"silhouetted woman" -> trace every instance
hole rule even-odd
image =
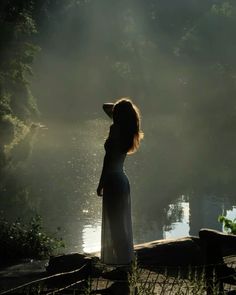
[[[110,127],[109,135],[104,144],[106,153],[104,159],[102,172],[97,190],[98,196],[103,196],[102,230],[101,247],[101,259],[102,263],[119,265],[130,264],[134,257],[133,250],[133,240],[131,214],[130,188],[128,179],[123,169],[123,166],[126,155],[135,152],[138,148],[143,134],[140,130],[140,116],[138,108],[133,104],[131,100],[125,98],[119,100],[115,103],[105,103],[103,106],[104,111],[113,119],[113,123]]]

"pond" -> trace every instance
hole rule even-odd
[[[222,226],[217,220],[219,215],[224,214],[231,218],[236,218],[236,204],[233,192],[222,192],[222,186],[217,187],[212,179],[208,180],[205,175],[198,177],[205,168],[197,169],[195,160],[197,151],[191,148],[191,141],[185,142],[183,136],[170,133],[170,129],[166,128],[166,133],[160,130],[164,120],[169,121],[166,117],[158,120],[150,117],[146,119],[145,138],[138,152],[127,157],[125,168],[130,180],[131,188],[133,228],[135,244],[160,239],[174,238],[191,235],[197,235],[200,228],[207,227],[222,230]],[[102,167],[104,152],[103,144],[110,124],[109,120],[92,118],[90,119],[72,123],[44,122],[45,128],[39,128],[35,137],[31,154],[25,163],[25,174],[18,176],[28,185],[31,205],[43,216],[44,224],[48,230],[54,233],[59,226],[59,234],[66,243],[65,252],[83,251],[88,252],[99,251],[100,247],[102,199],[95,194]],[[216,187],[215,191],[211,190],[212,186]],[[211,187],[207,185],[211,180]]]

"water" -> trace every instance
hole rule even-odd
[[[25,164],[26,174],[19,176],[27,183],[31,198],[31,207],[36,207],[37,211],[43,216],[44,224],[49,231],[55,232],[56,228],[60,227],[59,235],[63,238],[66,244],[65,252],[83,251],[88,252],[100,251],[100,244],[102,199],[95,194],[102,167],[104,152],[103,144],[110,124],[108,120],[90,118],[86,121],[70,123],[45,122],[46,128],[39,128],[33,146],[33,150]],[[127,157],[126,164],[126,171],[129,177],[131,185],[134,240],[135,244],[160,239],[181,237],[191,235],[197,235],[200,228],[207,227],[222,230],[222,226],[217,221],[218,215],[225,214],[231,218],[236,218],[236,207],[234,195],[229,193],[212,193],[206,188],[204,179],[196,184],[190,181],[189,173],[192,163],[188,154],[181,158],[182,144],[180,149],[178,142],[166,140],[166,137],[154,136],[156,128],[152,128],[153,119],[147,119],[149,128],[145,135],[145,139],[139,151],[135,154]]]

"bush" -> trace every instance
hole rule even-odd
[[[40,216],[36,215],[35,217],[31,218],[28,224],[24,223],[19,219],[14,222],[10,223],[2,216],[0,216],[0,259],[5,262],[24,258],[32,258],[37,259],[46,258],[50,256],[56,250],[65,246],[62,240],[55,237],[52,237],[43,232],[42,224],[42,220]]]
[[[224,228],[225,231],[232,234],[236,235],[236,218],[232,220],[229,219],[224,216],[219,216],[218,220],[223,224]]]

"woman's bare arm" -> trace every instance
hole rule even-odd
[[[103,162],[103,166],[101,175],[97,190],[97,194],[98,196],[102,196],[103,194],[103,190],[105,177],[107,172],[108,172],[108,167],[110,163],[112,154],[115,149],[116,151],[117,141],[118,139],[119,141],[119,128],[113,124],[110,127],[109,135],[106,141],[106,145],[105,143],[106,146],[107,144],[106,151]]]
[[[99,196],[103,196],[103,190],[104,184],[105,174],[107,162],[108,161],[107,154],[105,154],[103,162],[103,166],[102,171],[99,182],[97,190],[97,195]]]

